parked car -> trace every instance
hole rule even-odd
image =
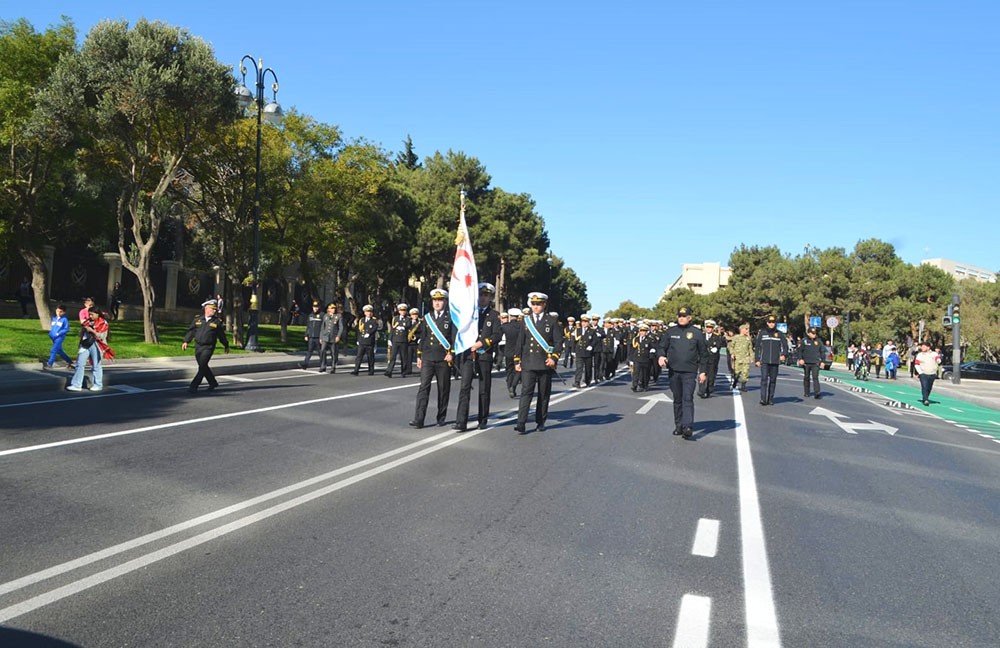
[[[967,362],[960,365],[960,374],[961,378],[992,380],[1000,380],[1000,363],[976,362]],[[941,367],[943,379],[951,379],[953,374],[953,365],[949,364]]]

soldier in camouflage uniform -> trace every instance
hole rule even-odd
[[[734,390],[738,388],[742,392],[746,390],[746,384],[749,377],[750,367],[754,358],[753,342],[750,336],[750,325],[745,323],[739,327],[739,334],[734,336],[728,346],[728,352],[732,358],[733,370],[732,386]]]

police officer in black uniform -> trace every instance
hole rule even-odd
[[[756,351],[756,366],[761,369],[761,387],[760,402],[761,406],[773,405],[774,394],[779,367],[784,362],[788,352],[787,341],[784,334],[776,328],[777,319],[773,314],[767,317],[766,327],[758,332],[754,347]]]
[[[417,394],[415,414],[409,425],[418,429],[423,427],[428,404],[432,380],[436,380],[438,393],[436,419],[437,425],[444,425],[450,394],[450,382],[455,330],[451,320],[451,314],[445,303],[449,293],[443,289],[431,290],[432,310],[425,315],[410,332],[411,337],[419,339],[417,351],[417,367],[420,372],[420,384]]]
[[[584,313],[580,319],[580,325],[575,332],[573,344],[576,354],[577,361],[573,384],[574,388],[589,387],[593,378],[593,365],[595,352],[599,339],[590,324],[590,319]]]
[[[308,365],[313,353],[319,353],[321,349],[321,332],[323,321],[323,314],[320,309],[322,304],[317,300],[312,301],[312,310],[307,319],[304,338],[307,343],[307,347],[305,359],[299,366],[303,369],[307,369]]]
[[[397,306],[397,314],[391,319],[389,333],[390,351],[386,369],[384,373],[386,377],[391,378],[397,356],[400,361],[400,372],[403,377],[407,376],[410,365],[408,339],[408,334],[412,325],[408,312],[408,305],[400,302]]]
[[[809,327],[806,334],[806,338],[801,341],[798,350],[798,365],[804,369],[803,379],[804,397],[808,398],[810,394],[810,383],[811,381],[815,399],[820,399],[819,366],[823,358],[823,342],[818,337],[818,329]]]
[[[203,315],[196,317],[188,330],[182,345],[182,350],[186,350],[189,342],[194,340],[196,344],[195,354],[198,367],[198,371],[189,386],[189,392],[195,393],[200,385],[203,378],[208,382],[208,390],[212,391],[219,385],[209,365],[209,361],[214,353],[217,342],[221,342],[227,354],[229,353],[229,345],[225,330],[224,322],[216,316],[217,304],[213,298],[202,303]]]
[[[478,405],[478,429],[486,429],[490,407],[494,350],[502,334],[499,315],[491,306],[496,290],[491,283],[479,283],[478,337],[474,345],[457,356],[460,381],[460,387],[456,421],[453,427],[457,431],[462,432],[466,431],[470,406],[472,382],[475,375],[479,376]]]
[[[531,311],[524,319],[519,352],[514,356],[515,370],[521,374],[523,387],[519,403],[516,431],[525,435],[528,412],[537,385],[538,395],[535,418],[537,431],[544,431],[551,392],[552,376],[556,369],[562,344],[562,328],[557,319],[545,311],[549,296],[540,292],[531,292],[528,297]]]
[[[673,398],[674,420],[675,424],[674,435],[682,435],[689,440],[693,433],[694,405],[694,396],[697,382],[703,383],[707,379],[706,372],[709,354],[704,335],[692,325],[692,313],[689,308],[683,307],[678,310],[676,324],[665,331],[661,338],[657,353],[659,366],[668,370],[668,378]]]
[[[704,383],[700,383],[698,387],[698,395],[702,398],[709,398],[711,394],[714,390],[714,386],[718,370],[720,358],[720,352],[725,348],[726,344],[725,338],[716,332],[716,321],[709,319],[704,322],[704,333],[706,341],[706,345],[710,354],[706,372],[706,379]]]
[[[360,366],[363,358],[367,357],[368,375],[374,375],[374,359],[375,345],[379,329],[379,322],[373,315],[373,306],[367,303],[363,308],[364,317],[358,319],[356,326],[357,330],[357,353],[354,370],[350,373],[355,376],[359,375]]]

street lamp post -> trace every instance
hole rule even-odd
[[[276,94],[278,90],[278,80],[273,69],[263,67],[262,59],[256,60],[251,55],[246,55],[241,59],[239,68],[242,76],[242,82],[236,89],[238,100],[245,110],[256,103],[256,152],[255,175],[254,216],[254,247],[251,280],[252,293],[247,338],[244,348],[249,351],[260,351],[258,340],[259,305],[257,298],[259,287],[260,240],[260,190],[262,177],[261,164],[262,132],[262,118],[271,123],[276,122],[282,115],[281,107],[276,101]],[[249,60],[253,67],[256,93],[251,92],[245,83],[248,70],[244,63]],[[269,72],[272,78],[272,101],[265,105],[264,100],[264,80]]]

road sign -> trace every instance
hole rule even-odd
[[[822,316],[811,316],[809,319],[809,326],[812,328],[820,328],[822,325]]]
[[[832,329],[837,327],[840,323],[838,318],[835,316],[829,316],[826,321],[827,326]]]
[[[786,322],[781,322],[776,325],[777,330],[783,333],[787,334],[788,330],[788,326]]]

